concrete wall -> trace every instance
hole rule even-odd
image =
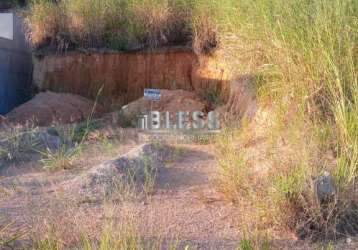
[[[32,58],[30,48],[26,43],[23,28],[23,23],[21,18],[15,14],[14,17],[14,40],[9,40],[0,38],[0,114],[5,114],[18,105],[28,100],[30,93],[30,88],[32,80]]]

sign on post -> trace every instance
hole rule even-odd
[[[0,38],[4,38],[6,39],[13,40],[14,35],[13,33],[14,25],[14,21],[13,23],[14,18],[12,13],[0,13]]]
[[[144,98],[150,100],[155,101],[159,101],[161,98],[161,93],[160,89],[144,89]]]

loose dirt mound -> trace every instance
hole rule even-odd
[[[110,195],[121,182],[129,182],[134,181],[140,183],[144,183],[148,177],[147,175],[153,174],[163,167],[165,162],[172,157],[172,149],[170,146],[150,144],[143,144],[136,148],[135,148],[126,154],[115,159],[93,167],[87,172],[64,184],[65,189],[70,190],[72,194],[76,190],[82,194],[91,194],[94,196],[98,196],[103,197],[103,190],[105,195]]]
[[[90,116],[95,103],[81,96],[70,94],[64,94],[48,92],[44,92],[36,95],[32,100],[16,108],[8,114],[6,116],[8,122],[23,124],[29,121],[31,121],[40,126],[48,126],[54,123],[69,123],[82,121],[86,119]],[[95,116],[103,112],[103,108],[96,104]]]
[[[123,113],[130,115],[147,112],[151,110],[158,111],[162,112],[167,111],[173,114],[179,111],[185,111],[189,112],[198,111],[205,111],[206,104],[202,101],[198,95],[192,92],[181,90],[161,90],[161,100],[152,102],[143,98],[137,100],[128,104],[128,105],[123,108]]]

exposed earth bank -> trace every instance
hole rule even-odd
[[[225,100],[228,96],[228,82],[230,77],[226,68],[213,57],[209,56],[198,56],[192,50],[184,48],[163,48],[158,50],[126,52],[94,51],[74,51],[62,54],[34,54],[34,67],[33,82],[41,90],[47,90],[73,93],[81,95],[92,99],[97,96],[99,89],[103,86],[102,98],[109,104],[126,104],[143,96],[143,88],[154,88],[174,90],[180,89],[200,93],[208,89],[213,89],[219,92]]]

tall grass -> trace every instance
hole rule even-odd
[[[175,45],[191,45],[199,52],[211,52],[218,44],[217,35],[221,5],[218,1],[166,0],[63,0],[58,3],[48,0],[33,0],[27,18],[29,29],[28,35],[30,40],[35,47],[50,46],[56,47],[62,50],[75,47],[94,48],[102,47],[119,50],[152,48]]]
[[[299,231],[301,236],[313,235],[326,237],[339,236],[356,232],[358,223],[357,216],[354,211],[357,203],[357,194],[356,187],[358,159],[358,56],[358,2],[349,0],[285,1],[281,0],[257,1],[237,0],[237,15],[231,17],[231,22],[236,28],[223,42],[224,54],[232,62],[240,62],[235,65],[240,73],[249,73],[257,75],[257,96],[262,108],[261,113],[270,112],[263,124],[258,124],[257,119],[248,126],[242,126],[239,135],[229,141],[222,140],[218,147],[221,154],[219,163],[222,167],[225,187],[230,195],[237,198],[238,194],[261,200],[254,203],[262,220],[262,210],[257,207],[266,207],[264,213],[270,214],[268,225],[276,224],[285,225]],[[324,204],[319,202],[315,194],[315,179],[327,170],[333,176],[337,194]],[[267,139],[264,143],[255,143],[258,156],[249,158],[253,147],[246,147],[259,135]],[[261,168],[260,174],[253,174],[256,167]],[[263,164],[257,158],[263,158],[267,161]]]

